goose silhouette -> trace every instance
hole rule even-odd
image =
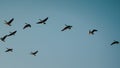
[[[11,26],[12,21],[13,23],[14,18],[13,18],[7,22],[8,21],[4,20],[6,25]]]

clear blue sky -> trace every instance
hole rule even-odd
[[[0,44],[0,68],[120,68],[120,43],[119,45],[111,46],[110,45],[113,40],[117,40],[120,41],[120,1],[118,0],[0,0],[0,37],[1,37],[7,34],[11,31],[17,30],[17,32],[15,36],[10,36],[12,37],[7,38],[5,43],[1,41]],[[49,18],[46,25],[38,24],[35,23],[39,21],[38,19],[43,19],[47,17],[49,17]],[[4,24],[4,20],[9,20],[12,18],[16,19],[13,22],[11,27],[8,26]],[[64,26],[66,24],[74,26],[71,30],[67,30],[63,32],[61,32],[61,30]],[[29,23],[33,26],[32,27],[25,30],[22,29],[25,23]],[[97,29],[98,31],[92,36],[87,33],[91,29]],[[5,53],[6,47],[15,49],[14,50],[14,52],[10,53]],[[37,49],[39,52],[36,57],[30,55],[31,50],[32,51],[36,51]]]

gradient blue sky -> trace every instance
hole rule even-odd
[[[0,68],[120,68],[120,43],[119,45],[111,46],[110,45],[113,40],[117,40],[120,41],[120,1],[118,0],[0,0],[0,37],[1,37],[7,34],[11,31],[17,30],[18,31],[15,36],[14,36],[7,38],[5,43],[1,41],[0,44]],[[41,25],[43,24],[37,25],[36,22],[40,21],[37,19],[44,19],[45,17],[49,17],[49,18],[46,25]],[[8,26],[4,24],[4,20],[9,20],[12,18],[16,18],[13,22],[11,27]],[[70,30],[67,30],[63,32],[59,31],[64,27],[65,24],[71,25],[74,27]],[[25,30],[22,29],[24,25],[24,23],[29,23],[33,26],[32,27]],[[92,36],[87,33],[91,29],[98,29],[98,32],[97,32]],[[6,47],[15,49],[14,50],[14,52],[10,53],[5,53]],[[32,51],[36,51],[37,49],[39,52],[36,57],[30,55],[31,50]]]

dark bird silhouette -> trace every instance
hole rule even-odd
[[[13,52],[13,49],[11,48],[6,48],[8,49],[4,52]]]
[[[37,56],[35,55],[39,52],[37,51],[33,52],[31,52],[31,55]]]
[[[111,44],[111,45],[118,44],[119,44],[119,41],[114,40]]]
[[[7,36],[10,36],[15,35],[17,31],[12,31],[14,32],[9,32],[11,33]]]
[[[8,21],[4,20],[6,25],[11,26],[12,21],[13,23],[14,18],[11,19],[11,20],[7,22]]]
[[[73,27],[69,25],[64,24],[66,25],[65,26],[61,31],[68,30],[66,29],[71,29]]]
[[[9,36],[7,35],[6,35],[2,37],[1,36],[0,40],[4,42],[5,42],[5,39]]]
[[[99,31],[95,29],[91,30],[89,30],[89,34],[90,34],[94,35],[94,31],[95,32]]]
[[[46,24],[46,22],[48,19],[48,17],[46,17],[46,18],[42,20],[40,19],[39,18],[40,21],[36,23],[39,24]]]
[[[24,29],[30,27],[31,29],[31,25],[27,23],[25,23],[26,25],[22,28]]]

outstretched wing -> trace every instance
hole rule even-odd
[[[97,32],[99,30],[93,29],[92,33],[93,32]]]
[[[37,51],[33,52],[36,54],[39,52]]]
[[[9,24],[13,22],[12,21],[15,19],[13,17],[9,22]]]
[[[63,31],[67,29],[67,27],[65,27],[60,31]]]

